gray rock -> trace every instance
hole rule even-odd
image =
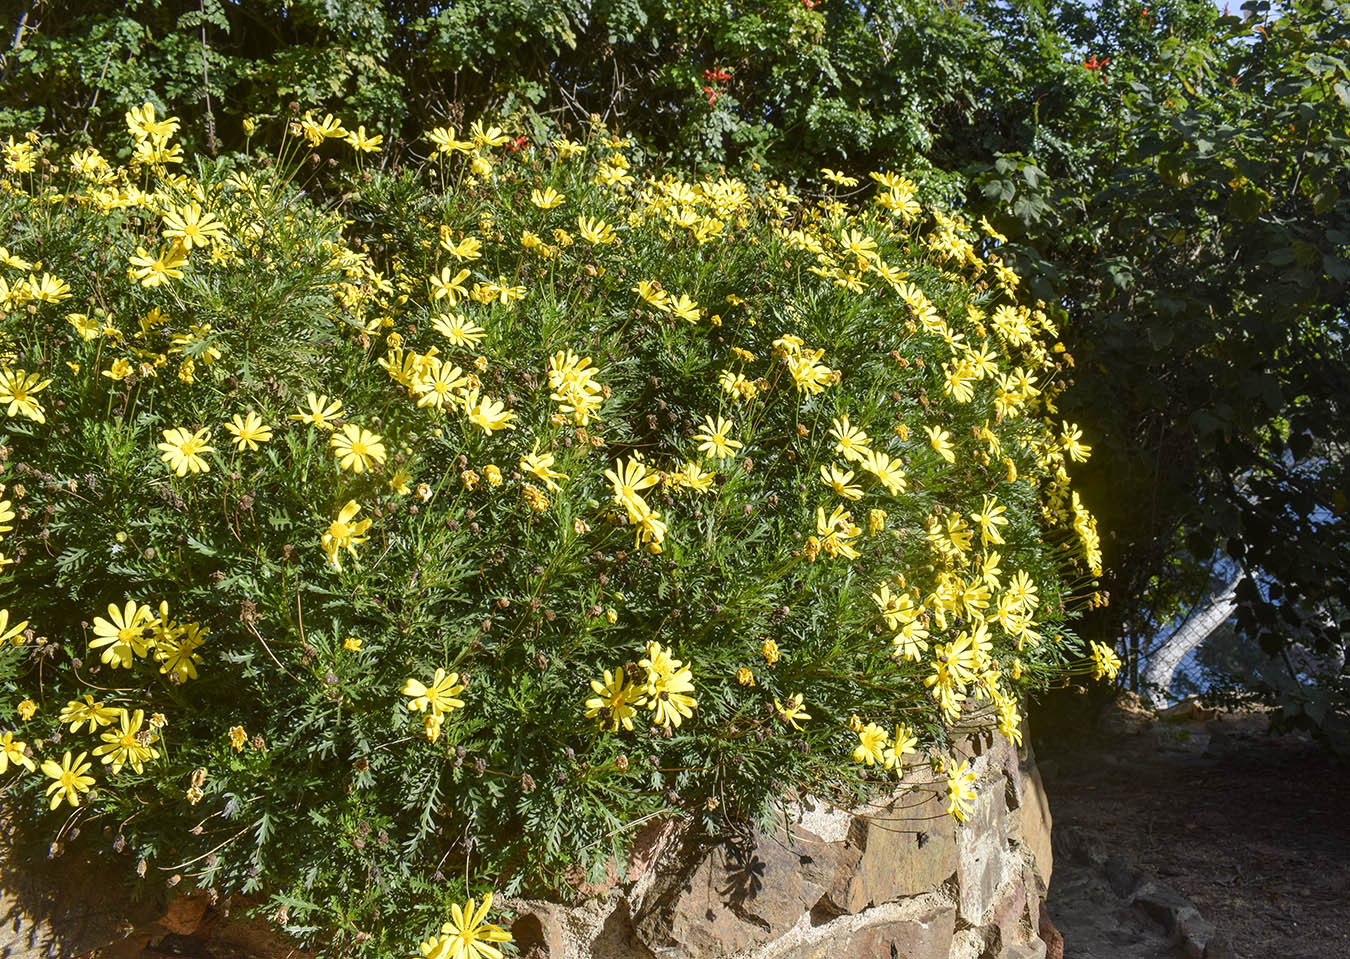
[[[1016,943],[1007,946],[999,955],[999,959],[1047,959],[1047,948],[1045,943],[1039,939]]]
[[[909,959],[946,958],[951,952],[955,933],[956,911],[952,904],[933,894],[871,910],[864,916],[845,916],[823,927],[812,929],[785,950],[772,949],[763,955],[778,959],[889,959],[894,956]]]
[[[1132,898],[1133,904],[1164,928],[1169,935],[1177,935],[1179,926],[1184,922],[1191,923],[1197,920],[1203,921],[1195,907],[1186,899],[1174,890],[1153,880],[1146,880],[1136,889]]]
[[[1182,949],[1189,959],[1203,959],[1208,944],[1215,935],[1215,927],[1192,907],[1190,911],[1179,916],[1176,925],[1175,934],[1179,937]]]
[[[1052,835],[1054,854],[1058,857],[1063,857],[1075,863],[1103,870],[1109,855],[1100,842],[1081,830],[1073,827],[1063,827],[1055,830]]]
[[[1115,894],[1123,899],[1132,899],[1137,891],[1141,888],[1146,880],[1145,874],[1134,866],[1117,857],[1112,856],[1105,861],[1104,870],[1110,885]]]
[[[985,915],[993,905],[1009,864],[1009,856],[1005,822],[1006,804],[1002,789],[986,783],[978,785],[972,816],[957,830],[957,880],[959,888],[959,909],[961,918],[974,925],[981,924]]]

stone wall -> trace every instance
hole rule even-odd
[[[233,914],[228,899],[212,904],[205,893],[130,901],[124,888],[102,871],[67,856],[38,866],[15,867],[0,854],[0,959],[146,959],[179,955],[218,959],[312,959],[308,954],[291,946],[267,923]]]
[[[683,837],[671,826],[653,826],[641,834],[626,872],[572,905],[526,900],[502,903],[519,911],[511,930],[525,959],[996,959],[1030,959],[1047,955],[1040,933],[1041,905],[1051,876],[1050,817],[1040,777],[1029,754],[1020,755],[1000,736],[975,736],[964,741],[978,777],[974,815],[959,825],[945,812],[944,780],[923,769],[906,771],[903,787],[884,801],[849,811],[807,799],[789,803],[782,822],[772,832],[750,831],[733,841],[708,847]]]
[[[906,771],[902,786],[884,801],[848,811],[806,798],[790,802],[775,830],[747,832],[730,843],[699,843],[671,823],[652,824],[638,835],[630,861],[598,887],[579,884],[575,903],[500,899],[498,916],[516,914],[511,929],[523,959],[1032,959],[1047,956],[1041,936],[1042,903],[1051,875],[1050,817],[1039,774],[1030,755],[1017,753],[1002,736],[976,735],[963,740],[957,752],[973,757],[977,794],[971,819],[959,825],[945,812],[944,779],[923,768]],[[40,869],[14,869],[0,855],[0,959],[61,959],[98,954],[106,959],[140,959],[147,943],[194,955],[271,959],[305,956],[280,940],[265,924],[232,917],[230,901],[209,902],[203,893],[131,905],[89,868],[64,856]]]

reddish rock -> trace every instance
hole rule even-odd
[[[563,875],[568,884],[575,890],[579,898],[591,898],[605,894],[620,884],[624,874],[619,864],[612,859],[604,864],[604,872],[596,882],[591,882],[585,870],[575,865],[569,866],[564,870]]]
[[[207,899],[204,893],[179,897],[171,901],[165,913],[157,922],[169,933],[189,937],[199,929],[208,906]]]
[[[1039,909],[1038,932],[1039,938],[1046,944],[1046,959],[1064,959],[1064,940],[1062,935],[1055,926],[1045,904],[1041,903]]]
[[[1204,708],[1197,697],[1191,697],[1176,704],[1158,711],[1158,716],[1165,719],[1186,720],[1201,722],[1211,722],[1218,716],[1218,710]]]
[[[1005,947],[1011,944],[1030,940],[1034,935],[1031,918],[1028,912],[1028,891],[1024,879],[1019,875],[1005,882],[999,891],[990,912],[989,922],[998,928],[1000,935],[1000,941]]]
[[[650,822],[638,832],[629,853],[626,875],[627,882],[634,882],[641,878],[661,856],[679,833],[679,824],[673,819]]]

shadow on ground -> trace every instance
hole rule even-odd
[[[1350,956],[1350,917],[1346,910],[1350,874],[1350,770],[1306,735],[1270,735],[1268,717],[1263,713],[1207,714],[1197,709],[1174,719],[1155,721],[1129,708],[1106,714],[1097,734],[1072,745],[1037,743],[1057,835],[1074,833],[1175,889],[1225,936],[1241,959],[1325,959]],[[1120,898],[1089,856],[1061,856],[1057,847],[1055,875],[1047,906],[1064,939],[1068,959],[1172,959],[1176,938],[1126,904],[1122,913]]]

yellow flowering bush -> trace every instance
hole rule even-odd
[[[686,817],[711,834],[766,813],[789,784],[845,801],[895,784],[915,761],[950,770],[953,816],[969,810],[968,779],[953,750],[953,730],[987,725],[1017,739],[1023,697],[1069,671],[1110,673],[1065,627],[1090,602],[1099,558],[1094,522],[1070,486],[1066,465],[1089,454],[1080,431],[1054,415],[1070,358],[1056,345],[1053,309],[1026,299],[992,229],[924,202],[911,182],[884,170],[846,196],[836,178],[795,193],[779,183],[681,177],[647,166],[639,148],[598,124],[573,138],[534,143],[483,124],[429,132],[424,161],[380,163],[378,139],[308,115],[276,127],[258,156],[189,157],[173,142],[178,123],[145,107],[128,113],[126,143],[64,152],[36,135],[12,142],[0,191],[0,328],[1,767],[7,813],[45,844],[72,840],[134,883],[248,893],[296,937],[345,954],[444,953],[449,904],[461,925],[481,925],[487,905],[457,905],[489,884],[509,892],[562,886],[624,854],[637,824],[655,816]]]

